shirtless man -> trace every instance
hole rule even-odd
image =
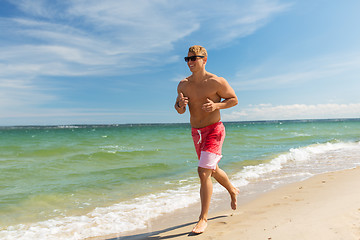
[[[189,48],[188,56],[185,58],[192,75],[180,81],[177,89],[178,95],[175,105],[175,108],[179,114],[183,114],[188,106],[190,113],[190,121],[195,148],[199,159],[198,173],[201,185],[200,189],[201,207],[201,212],[198,222],[191,232],[196,234],[203,233],[207,226],[208,212],[213,189],[211,177],[214,177],[229,192],[231,199],[231,207],[234,211],[237,206],[237,196],[240,191],[231,184],[227,175],[224,171],[219,168],[218,163],[222,157],[221,152],[222,144],[225,137],[225,128],[221,121],[220,110],[232,107],[238,104],[237,96],[226,80],[206,71],[205,67],[207,60],[207,53],[206,49],[200,46],[193,46]]]

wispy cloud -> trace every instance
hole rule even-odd
[[[25,80],[21,79],[13,79],[1,79],[0,84],[0,119],[14,112],[23,112],[28,110],[28,108],[35,106],[40,106],[50,101],[55,101],[56,97],[52,95],[46,93],[42,88],[35,85],[30,81]]]
[[[86,0],[68,1],[22,0],[12,2],[27,15],[6,19],[1,19],[6,31],[2,35],[7,39],[18,39],[14,43],[7,42],[7,46],[0,49],[6,54],[0,59],[16,65],[19,59],[21,63],[28,62],[47,65],[45,64],[51,62],[59,62],[65,69],[65,75],[88,74],[95,74],[96,70],[90,71],[93,66],[108,66],[104,68],[98,67],[99,74],[103,74],[106,70],[111,74],[118,73],[119,69],[128,69],[141,67],[158,63],[155,57],[153,60],[150,54],[163,55],[169,55],[177,41],[192,34],[201,35],[208,40],[209,45],[221,44],[252,33],[262,26],[276,14],[286,10],[289,6],[273,0],[261,1],[229,1],[225,4],[214,1],[161,1],[131,0],[126,1],[106,0],[102,1]],[[42,69],[37,73],[46,75],[50,72]],[[9,58],[10,54],[15,49],[16,54]],[[13,49],[6,51],[9,47],[13,47]],[[76,70],[72,67],[76,63]],[[60,77],[62,73],[57,73]]]
[[[319,57],[315,59],[311,59],[304,61],[297,61],[289,63],[277,62],[265,63],[252,69],[248,69],[238,72],[232,84],[238,90],[258,90],[282,88],[290,87],[308,82],[322,80],[327,80],[337,78],[341,81],[348,73],[358,72],[360,75],[360,57],[359,53],[339,53],[331,55]],[[264,78],[263,74],[269,75]]]
[[[251,105],[242,109],[241,111],[234,111],[223,115],[223,119],[226,121],[240,121],[263,120],[283,120],[306,119],[320,119],[343,118],[360,118],[360,103],[354,103],[352,104],[321,104],[309,105],[303,104],[281,105],[263,104],[255,105]]]
[[[41,0],[7,0],[24,14],[5,17],[0,17],[0,23],[2,28],[0,42],[0,86],[0,100],[7,102],[0,104],[1,115],[6,115],[4,108],[9,109],[16,107],[20,112],[22,107],[27,109],[30,105],[40,107],[41,103],[58,99],[54,94],[46,90],[52,85],[51,77],[96,76],[117,76],[134,72],[146,71],[151,67],[168,64],[178,59],[174,50],[176,42],[188,37],[196,40],[197,36],[202,35],[204,44],[214,47],[224,43],[228,43],[238,38],[251,34],[268,22],[275,15],[288,9],[290,4],[283,4],[276,0],[257,0],[227,1],[226,4],[216,1],[206,1],[160,0],[156,1],[138,0],[106,0],[102,1],[94,0],[55,1]],[[167,61],[158,61],[162,56],[166,56]],[[16,81],[16,86],[8,83]]]
[[[260,28],[267,24],[273,17],[280,13],[287,11],[292,8],[292,3],[281,3],[278,1],[231,1],[221,2],[217,1],[209,4],[200,1],[197,9],[203,9],[204,16],[200,16],[206,19],[202,27],[199,31],[204,32],[206,31],[208,36],[212,37],[207,41],[207,45],[219,47],[219,45],[228,43],[232,41],[252,34]],[[213,34],[209,35],[209,33],[217,33]]]

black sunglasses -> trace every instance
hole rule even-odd
[[[185,57],[184,56],[185,62],[189,62],[191,60],[192,61],[196,61],[197,57],[202,58],[206,57],[204,56],[200,56],[195,55],[195,56]]]

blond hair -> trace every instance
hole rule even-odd
[[[195,46],[191,46],[189,49],[189,52],[196,54],[194,55],[198,55],[202,56],[207,57],[207,52],[205,48],[199,45],[193,45]]]

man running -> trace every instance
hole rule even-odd
[[[196,45],[189,48],[188,55],[185,59],[192,74],[192,75],[180,81],[177,89],[178,95],[175,105],[175,108],[179,114],[183,114],[186,110],[187,105],[190,112],[190,122],[192,129],[192,136],[199,161],[198,172],[201,185],[200,189],[201,207],[201,213],[199,217],[199,221],[191,232],[198,234],[204,232],[207,226],[208,212],[213,189],[211,177],[214,177],[229,192],[231,199],[231,207],[234,211],[237,206],[237,196],[240,191],[231,184],[227,175],[224,171],[219,168],[218,163],[222,156],[221,154],[222,146],[225,136],[225,129],[223,123],[221,122],[220,109],[225,109],[237,105],[238,101],[237,97],[234,91],[225,79],[208,72],[204,69],[207,62],[207,52],[205,48],[201,46]]]

